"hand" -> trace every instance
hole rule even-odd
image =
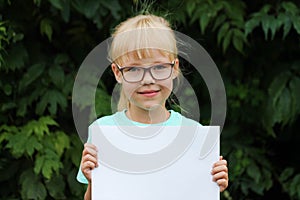
[[[90,184],[91,181],[91,170],[92,170],[96,167],[98,167],[97,154],[97,149],[95,145],[89,143],[85,143],[84,148],[82,155],[81,164],[81,171],[82,171],[84,175],[87,179]]]
[[[218,184],[220,188],[220,192],[223,192],[228,186],[228,174],[227,161],[222,158],[224,157],[220,156],[220,160],[215,163],[214,162],[213,168],[211,173],[213,176],[213,181],[214,181]]]

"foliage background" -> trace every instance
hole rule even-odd
[[[0,199],[82,199],[85,188],[75,180],[81,155],[82,145],[74,127],[71,111],[72,86],[78,69],[85,56],[98,44],[110,36],[114,26],[126,18],[135,14],[143,7],[137,0],[26,0],[0,0],[0,146],[1,150],[0,163]],[[166,16],[171,22],[176,30],[190,36],[204,46],[218,66],[225,83],[228,103],[226,123],[222,135],[222,153],[229,163],[230,187],[221,195],[222,199],[300,199],[300,157],[296,155],[298,145],[300,141],[299,131],[300,95],[300,5],[298,1],[269,0],[265,1],[213,0],[177,0],[161,1],[157,0],[152,5],[153,12]],[[210,116],[210,102],[205,86],[198,75],[189,72],[188,76],[193,86],[199,89],[200,106],[202,115],[201,123],[208,124]],[[99,117],[110,113],[110,95],[112,82],[109,73],[99,86],[97,97],[102,98],[96,106]]]

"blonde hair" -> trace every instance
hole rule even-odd
[[[129,58],[129,54],[135,58],[140,59],[152,57],[153,49],[158,50],[163,55],[168,56],[172,60],[177,59],[178,52],[175,35],[173,30],[172,30],[168,21],[161,17],[149,14],[145,15],[138,15],[134,17],[128,19],[117,26],[112,36],[112,41],[109,52],[109,57],[108,57],[110,61],[122,66]],[[118,104],[118,110],[120,111],[128,108],[129,103],[122,88],[121,88],[119,103]]]

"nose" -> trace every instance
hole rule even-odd
[[[142,85],[147,84],[151,84],[155,83],[155,81],[151,74],[150,70],[146,70],[143,78],[141,82]]]

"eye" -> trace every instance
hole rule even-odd
[[[138,72],[142,70],[138,67],[127,67],[122,70],[125,72]]]
[[[169,67],[167,66],[162,64],[160,65],[153,66],[153,70],[163,70]]]

